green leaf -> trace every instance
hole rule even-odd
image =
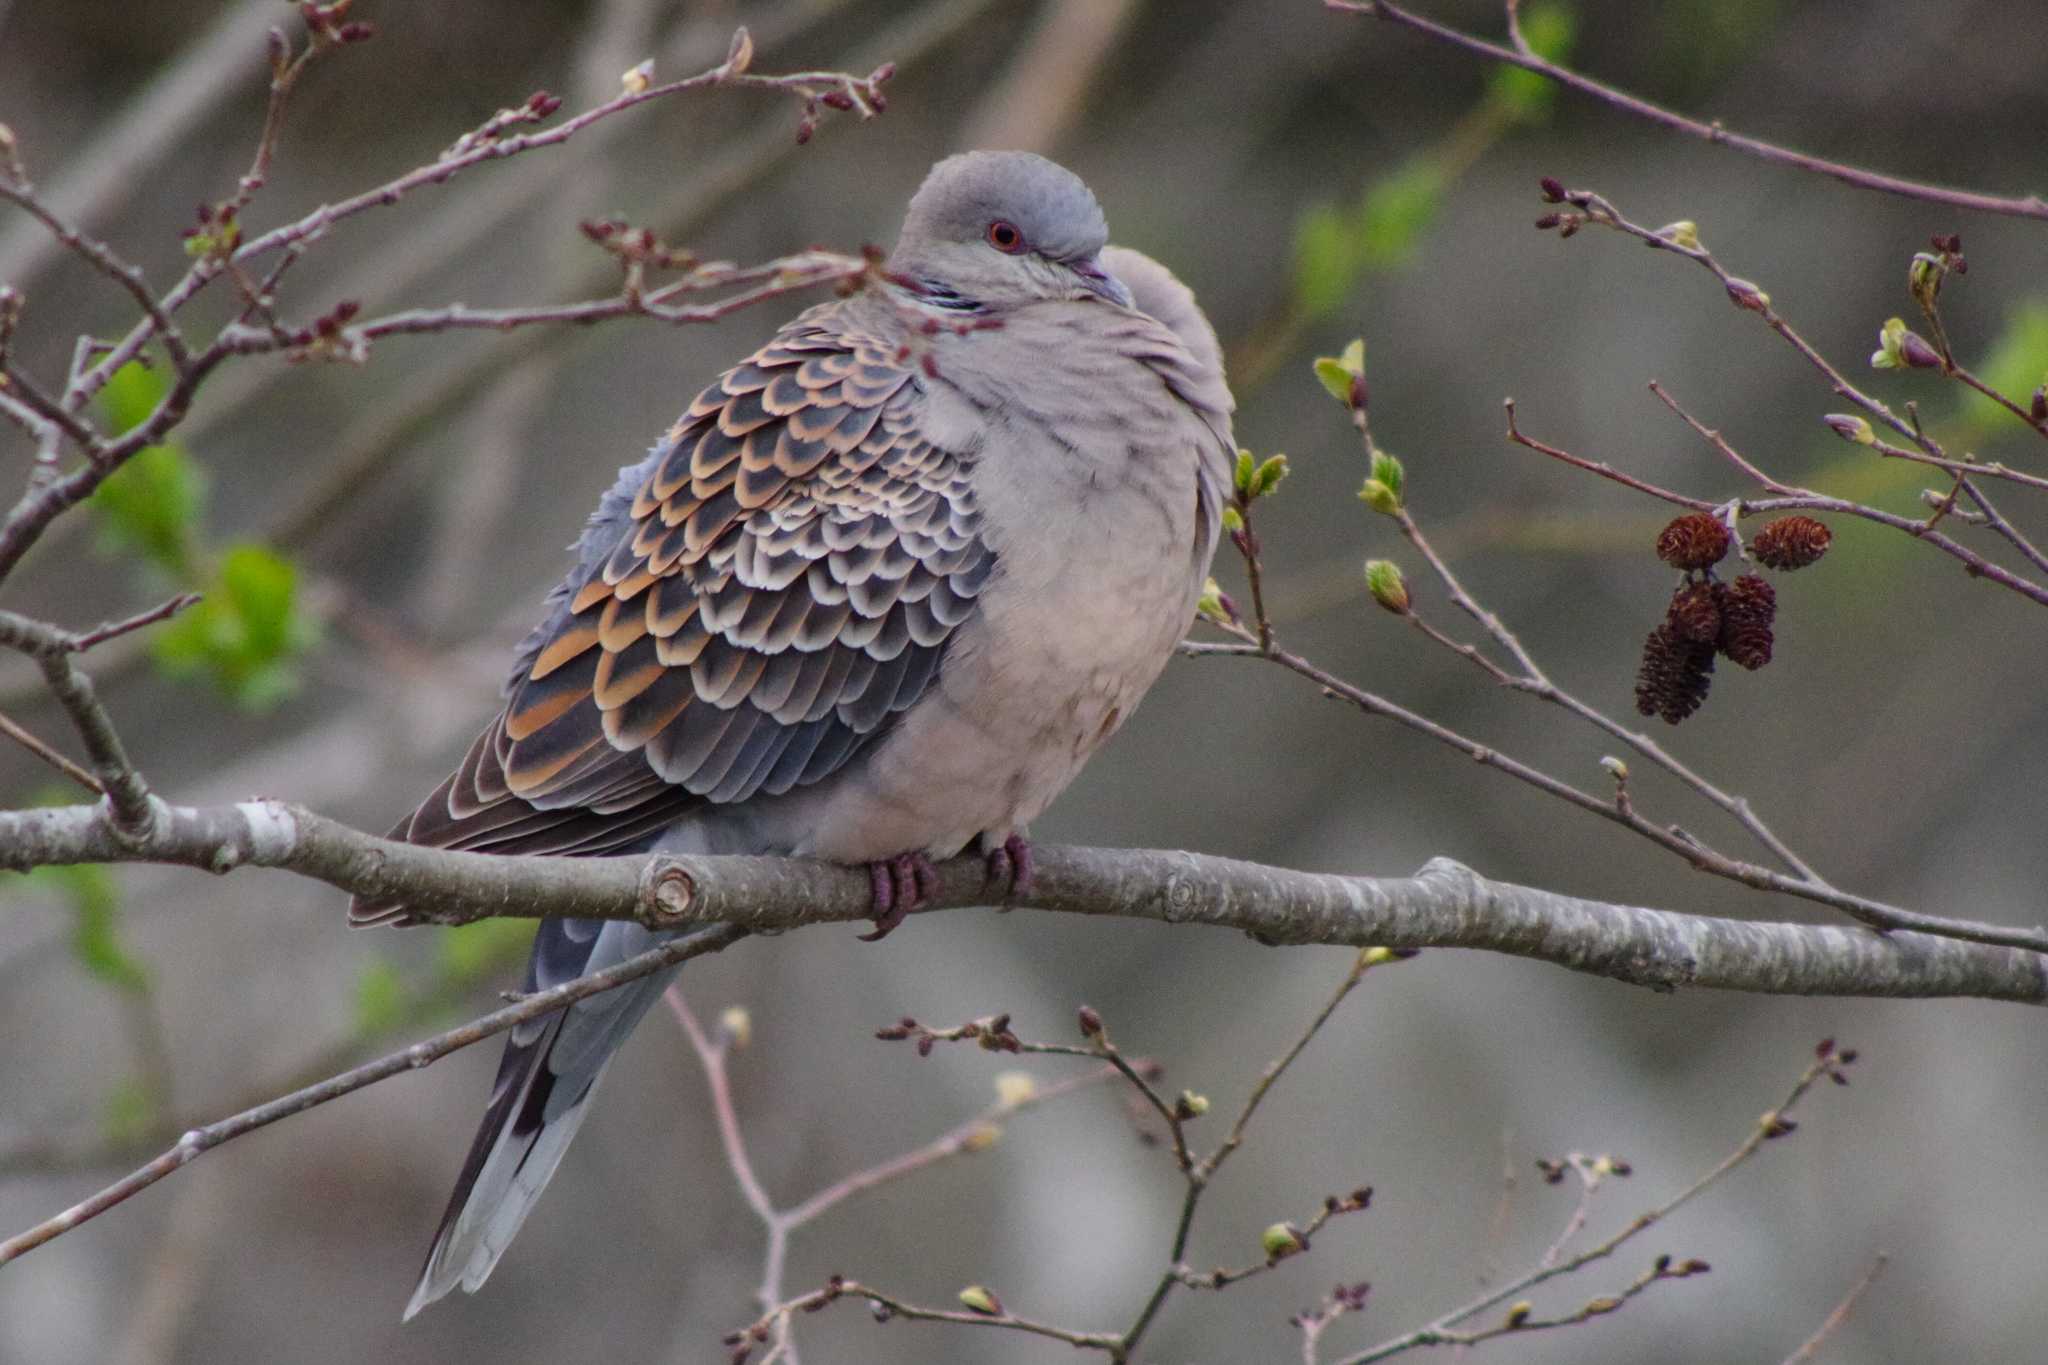
[[[310,641],[314,632],[298,608],[296,567],[261,544],[245,543],[230,548],[222,558],[202,601],[160,630],[153,639],[154,655],[165,671],[177,677],[206,673],[230,697],[250,710],[270,707],[294,690],[297,680],[291,661]]]
[[[122,916],[117,886],[109,869],[97,865],[44,866],[28,873],[29,880],[67,902],[72,914],[70,945],[73,958],[88,975],[119,989],[135,991],[147,990],[150,976],[145,965],[131,954],[122,940]]]
[[[1375,446],[1371,453],[1369,477],[1385,486],[1390,491],[1397,502],[1404,496],[1405,472],[1402,462],[1394,456]]]
[[[98,401],[116,435],[124,434],[145,421],[169,391],[169,381],[161,369],[130,361],[115,372],[99,394]]]
[[[1406,615],[1410,610],[1410,599],[1401,570],[1392,560],[1372,559],[1365,564],[1365,577],[1369,593],[1380,606],[1397,615]]]
[[[1495,68],[1488,79],[1488,98],[1504,115],[1517,122],[1531,123],[1546,120],[1555,102],[1558,87],[1552,80],[1528,69],[1504,64]],[[1533,5],[1520,16],[1523,35],[1538,55],[1558,64],[1568,59],[1575,34],[1576,18],[1568,7],[1556,3]]]
[[[100,516],[102,546],[108,550],[135,552],[180,582],[190,579],[195,529],[204,498],[204,478],[195,464],[175,444],[144,447],[105,480],[88,501]],[[96,400],[115,434],[126,433],[146,420],[168,391],[169,382],[162,371],[131,360],[112,375]]]
[[[147,446],[130,458],[97,488],[88,502],[99,516],[101,548],[111,553],[130,552],[139,555],[177,581],[190,582],[193,572],[195,530],[204,500],[204,476],[197,466],[178,446]]]
[[[1270,494],[1286,476],[1289,471],[1287,457],[1283,454],[1276,454],[1260,464],[1254,474],[1251,496],[1260,499]]]
[[[536,925],[534,921],[499,917],[450,929],[441,936],[436,973],[443,988],[460,989],[482,979],[496,977],[507,965],[517,962],[528,950]]]
[[[1316,376],[1330,394],[1341,403],[1349,406],[1353,376],[1335,357],[1317,357],[1314,363],[1314,371]]]
[[[1369,187],[1364,198],[1359,219],[1361,265],[1374,269],[1386,269],[1404,264],[1413,254],[1420,237],[1439,211],[1445,173],[1433,158],[1415,157]]]
[[[380,957],[367,964],[358,979],[356,994],[355,1025],[358,1035],[368,1036],[387,1032],[403,1022],[408,994],[403,978],[389,961]]]
[[[1360,241],[1350,216],[1334,205],[1324,204],[1309,207],[1295,223],[1294,288],[1296,311],[1308,322],[1328,316],[1350,298],[1363,264]]]
[[[1340,402],[1349,407],[1354,403],[1354,381],[1363,377],[1365,358],[1365,341],[1361,338],[1354,338],[1337,357],[1319,357],[1314,362],[1314,372],[1327,391]]]

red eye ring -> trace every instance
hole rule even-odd
[[[1017,254],[1025,249],[1025,241],[1022,233],[1014,224],[1006,220],[994,220],[988,226],[985,236],[992,247],[1007,254]]]

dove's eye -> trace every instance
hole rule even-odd
[[[1025,241],[1022,233],[1015,225],[1006,220],[994,220],[987,226],[986,237],[991,246],[1007,254],[1017,254],[1024,249]]]

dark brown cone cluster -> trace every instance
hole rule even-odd
[[[1718,592],[1722,619],[1718,647],[1731,661],[1748,670],[1759,669],[1770,661],[1774,639],[1775,594],[1770,584],[1760,576],[1746,573]]]
[[[1664,619],[1646,639],[1637,679],[1636,698],[1639,713],[1677,724],[1697,711],[1707,697],[1717,653],[1752,671],[1770,662],[1774,640],[1775,592],[1762,577],[1747,573],[1729,584],[1708,581],[1686,582],[1673,593]]]
[[[1676,568],[1689,572],[1706,570],[1724,557],[1730,545],[1730,532],[1719,519],[1709,514],[1696,512],[1683,515],[1670,522],[1659,535],[1656,545],[1658,557]]]
[[[1771,662],[1774,645],[1775,592],[1768,580],[1749,572],[1728,583],[1719,582],[1712,570],[1731,547],[1732,535],[1720,519],[1705,513],[1689,513],[1672,520],[1657,537],[1657,556],[1687,575],[1671,596],[1664,618],[1646,639],[1637,675],[1636,698],[1639,713],[1677,724],[1698,710],[1707,697],[1717,654],[1752,672]],[[1787,571],[1813,564],[1827,552],[1833,536],[1827,526],[1810,516],[1790,515],[1764,524],[1750,541],[1750,555],[1765,568]]]
[[[1757,561],[1770,569],[1788,571],[1806,567],[1822,557],[1831,544],[1832,534],[1828,527],[1810,516],[1793,515],[1774,520],[1764,525],[1751,540],[1751,551]]]

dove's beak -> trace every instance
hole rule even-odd
[[[1119,306],[1128,308],[1133,306],[1132,295],[1124,284],[1102,267],[1097,257],[1090,256],[1069,262],[1069,267],[1079,279],[1084,288],[1096,295]]]

